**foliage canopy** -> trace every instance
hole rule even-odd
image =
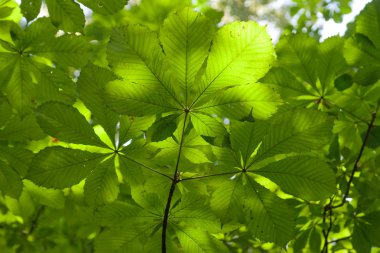
[[[357,16],[352,33],[345,38],[335,36],[321,42],[304,33],[284,34],[275,47],[265,28],[252,21],[237,21],[218,28],[215,24],[216,13],[206,8],[203,14],[189,6],[181,6],[170,13],[156,31],[136,21],[141,13],[133,8],[128,13],[125,0],[104,0],[100,1],[44,0],[50,17],[39,17],[42,0],[25,0],[19,5],[10,0],[0,0],[0,248],[7,252],[85,252],[106,253],[115,252],[251,252],[256,250],[300,252],[325,252],[352,249],[359,253],[375,252],[380,245],[379,163],[380,141],[380,121],[377,115],[380,103],[380,0],[374,0]],[[93,22],[87,23],[80,3],[93,11]],[[27,21],[23,27],[18,22],[22,15]]]

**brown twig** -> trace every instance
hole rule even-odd
[[[330,202],[324,207],[323,218],[323,224],[326,224],[326,219],[328,214],[330,218],[329,220],[329,224],[328,228],[323,230],[324,240],[325,240],[324,245],[324,246],[321,252],[323,253],[327,253],[328,251],[328,244],[329,244],[328,240],[329,234],[331,231],[333,223],[332,221],[333,209],[339,208],[345,204],[348,196],[349,195],[355,172],[358,170],[360,160],[364,151],[364,149],[368,141],[369,135],[372,128],[376,119],[377,113],[378,107],[375,112],[372,113],[372,117],[370,123],[368,123],[368,127],[362,144],[359,152],[354,164],[354,166],[350,175],[350,176],[345,193],[344,192],[342,200],[339,204],[335,205],[332,204],[332,200],[330,197]]]

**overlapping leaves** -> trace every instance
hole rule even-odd
[[[278,94],[269,86],[258,82],[269,70],[275,57],[271,41],[264,28],[253,22],[237,22],[229,24],[214,32],[213,25],[202,15],[188,8],[176,11],[167,18],[158,34],[140,25],[127,25],[114,29],[106,52],[111,70],[86,63],[88,46],[81,36],[70,34],[83,29],[83,13],[78,12],[78,4],[72,0],[58,1],[46,1],[51,18],[37,19],[24,30],[16,29],[13,38],[1,38],[1,54],[0,77],[6,99],[2,99],[0,107],[7,119],[0,118],[0,140],[12,127],[12,120],[20,120],[9,109],[8,102],[22,114],[34,107],[38,125],[48,135],[54,138],[59,145],[44,148],[34,156],[26,150],[13,155],[10,148],[5,148],[0,157],[1,191],[16,197],[20,196],[22,184],[20,176],[40,186],[61,189],[73,186],[85,179],[84,194],[87,203],[96,208],[108,204],[97,213],[98,225],[107,228],[96,237],[95,248],[96,252],[156,252],[161,246],[165,206],[169,206],[167,242],[167,252],[228,252],[227,246],[215,238],[215,234],[245,226],[253,237],[283,245],[293,237],[294,213],[285,201],[273,192],[274,187],[265,187],[264,177],[276,184],[283,191],[305,200],[323,200],[335,190],[334,176],[325,162],[314,153],[323,147],[330,139],[331,121],[324,113],[300,110],[278,114],[272,121],[262,121],[273,115],[282,102]],[[269,78],[289,81],[287,86],[298,82],[307,83],[295,97],[304,96],[303,91],[309,92],[314,99],[330,95],[336,75],[344,72],[343,57],[328,57],[344,44],[338,39],[332,39],[318,49],[315,43],[305,38],[294,38],[286,45],[279,43],[280,65],[293,69],[293,75],[280,68]],[[126,2],[120,1],[78,1],[103,14],[116,13]],[[67,73],[72,74],[72,68],[81,68],[76,90],[80,100],[92,115],[86,118],[73,104],[73,82]],[[211,140],[226,137],[230,131],[230,144],[210,147]],[[170,186],[174,179],[178,189],[174,193],[171,202],[167,198]],[[311,61],[317,54],[321,68],[314,72],[311,67]],[[289,45],[296,45],[302,56],[297,58]],[[126,191],[117,202],[120,181]],[[70,33],[59,37],[56,26]],[[209,177],[216,180],[200,182],[196,177]],[[254,117],[255,123],[237,121]],[[31,161],[29,166],[19,162],[21,158]],[[28,21],[36,15],[31,8]],[[178,175],[177,180],[171,177],[175,169]],[[25,181],[28,188],[37,187]],[[34,88],[41,88],[41,93],[34,92]],[[25,1],[38,5],[40,1]],[[209,174],[210,171],[228,176]],[[232,120],[231,126],[222,122]]]
[[[230,172],[230,179],[219,182],[224,185],[216,188],[211,200],[211,207],[221,215],[222,224],[236,217],[244,217],[244,223],[248,224],[250,233],[254,236],[267,241],[274,241],[279,244],[285,244],[294,234],[291,228],[295,226],[293,211],[287,205],[285,201],[258,183],[261,176],[265,177],[278,185],[283,191],[306,200],[322,200],[329,196],[335,189],[335,180],[334,175],[327,163],[312,155],[312,151],[318,150],[328,142],[331,131],[332,122],[327,116],[321,113],[302,110],[296,110],[278,116],[269,123],[263,122],[231,122],[231,142],[232,150],[218,147],[212,147],[217,159],[217,169],[224,173]]]
[[[0,38],[0,57],[1,61],[0,68],[0,84],[1,90],[6,96],[11,105],[22,115],[27,114],[30,110],[36,104],[49,100],[54,100],[69,103],[73,102],[75,94],[75,87],[73,82],[65,70],[69,67],[79,67],[86,63],[88,54],[89,47],[83,36],[76,36],[68,34],[57,37],[57,29],[53,26],[48,18],[41,18],[26,27],[25,31],[13,22],[2,23],[2,25],[6,25],[13,36]]]
[[[35,183],[45,187],[62,189],[74,185],[87,178],[84,190],[87,201],[96,207],[115,200],[119,192],[119,180],[116,173],[118,157],[139,148],[141,145],[123,145],[129,140],[142,134],[141,130],[146,129],[152,122],[152,118],[136,118],[122,117],[110,111],[101,101],[99,82],[111,80],[115,77],[111,73],[90,64],[82,70],[82,75],[78,81],[80,97],[85,104],[92,110],[93,120],[96,125],[91,125],[81,113],[74,107],[58,102],[47,102],[37,108],[37,120],[41,128],[49,135],[64,143],[68,143],[69,147],[48,147],[39,152],[31,162],[31,166],[26,177]]]
[[[122,114],[139,115],[165,114],[165,115],[189,113],[190,117],[197,132],[204,135],[213,136],[221,131],[222,126],[210,115],[226,116],[237,119],[247,116],[252,109],[254,117],[261,118],[267,118],[275,112],[280,99],[271,89],[257,82],[268,70],[273,60],[274,53],[270,39],[264,28],[252,22],[242,23],[232,23],[222,28],[213,36],[212,28],[206,17],[187,8],[171,14],[165,22],[158,38],[157,34],[140,25],[130,25],[118,28],[113,31],[108,48],[108,59],[114,72],[122,78],[106,85],[106,99],[111,108]]]

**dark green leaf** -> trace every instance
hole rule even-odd
[[[53,24],[65,31],[70,32],[82,32],[85,22],[85,18],[83,13],[78,3],[77,3],[72,0],[62,0],[58,1],[52,0],[44,0],[48,8],[49,14],[52,20]]]
[[[95,133],[93,129],[87,121],[83,115],[81,115],[79,111],[71,106],[56,102],[48,102],[38,107],[37,112],[37,119],[39,124],[44,131],[51,136],[59,139],[59,140],[73,143],[99,146],[103,147],[106,146],[99,138]]]
[[[61,147],[48,147],[39,152],[33,159],[29,170],[26,176],[26,178],[38,185],[44,187],[61,189],[69,187],[78,183],[89,175],[90,172],[95,169],[96,164],[100,162],[100,158],[105,156],[102,154],[91,153],[86,151],[70,149]]]

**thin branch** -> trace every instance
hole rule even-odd
[[[166,253],[166,237],[167,227],[172,198],[173,197],[176,185],[179,181],[179,167],[180,159],[182,151],[183,143],[185,132],[187,119],[189,111],[185,109],[185,114],[183,126],[179,148],[176,165],[172,180],[172,183],[170,188],[168,197],[164,213],[162,231],[162,245],[161,243],[162,249],[162,253]]]
[[[180,181],[178,182],[191,180],[198,179],[202,179],[212,177],[226,175],[230,175],[238,173],[239,172],[227,172],[225,173],[214,174],[208,175],[200,176],[188,178],[181,179],[177,180]]]
[[[37,211],[35,215],[31,221],[30,227],[29,230],[23,235],[27,236],[32,235],[35,230],[37,226],[38,222],[39,219],[42,213],[45,208],[45,206],[40,206]]]
[[[367,130],[361,147],[358,155],[354,164],[354,166],[349,179],[346,190],[343,196],[342,202],[339,204],[334,206],[332,205],[329,206],[330,209],[334,209],[340,207],[344,205],[349,194],[352,183],[354,176],[355,173],[358,169],[358,165],[363,153],[365,147],[369,137],[369,135],[375,121],[377,114],[377,112],[373,112],[371,121],[368,125],[368,129]]]
[[[323,230],[324,240],[324,246],[321,252],[324,253],[328,253],[328,244],[332,242],[327,241],[333,225],[332,219],[333,211],[333,210],[342,206],[346,203],[346,200],[349,195],[355,172],[358,170],[359,166],[358,166],[366,145],[368,141],[369,135],[372,128],[376,119],[377,113],[379,106],[378,106],[375,112],[372,113],[372,117],[370,123],[366,123],[368,124],[368,126],[364,139],[357,157],[355,161],[354,166],[350,175],[349,181],[348,181],[346,190],[343,196],[342,200],[339,204],[335,205],[332,204],[332,198],[330,198],[330,202],[324,207],[323,220],[323,224],[326,224],[326,218],[328,214],[329,216],[329,224],[328,228]],[[349,239],[347,238],[343,238],[340,240]]]
[[[328,214],[329,216],[329,224],[327,230],[325,229],[323,229],[324,243],[324,244],[323,248],[321,252],[323,253],[327,253],[328,251],[328,237],[333,225],[332,219],[332,215],[333,215],[332,209],[328,209],[327,207],[331,206],[332,202],[333,202],[333,198],[330,198],[329,204],[325,206],[323,216],[323,224],[326,224],[326,219]]]

